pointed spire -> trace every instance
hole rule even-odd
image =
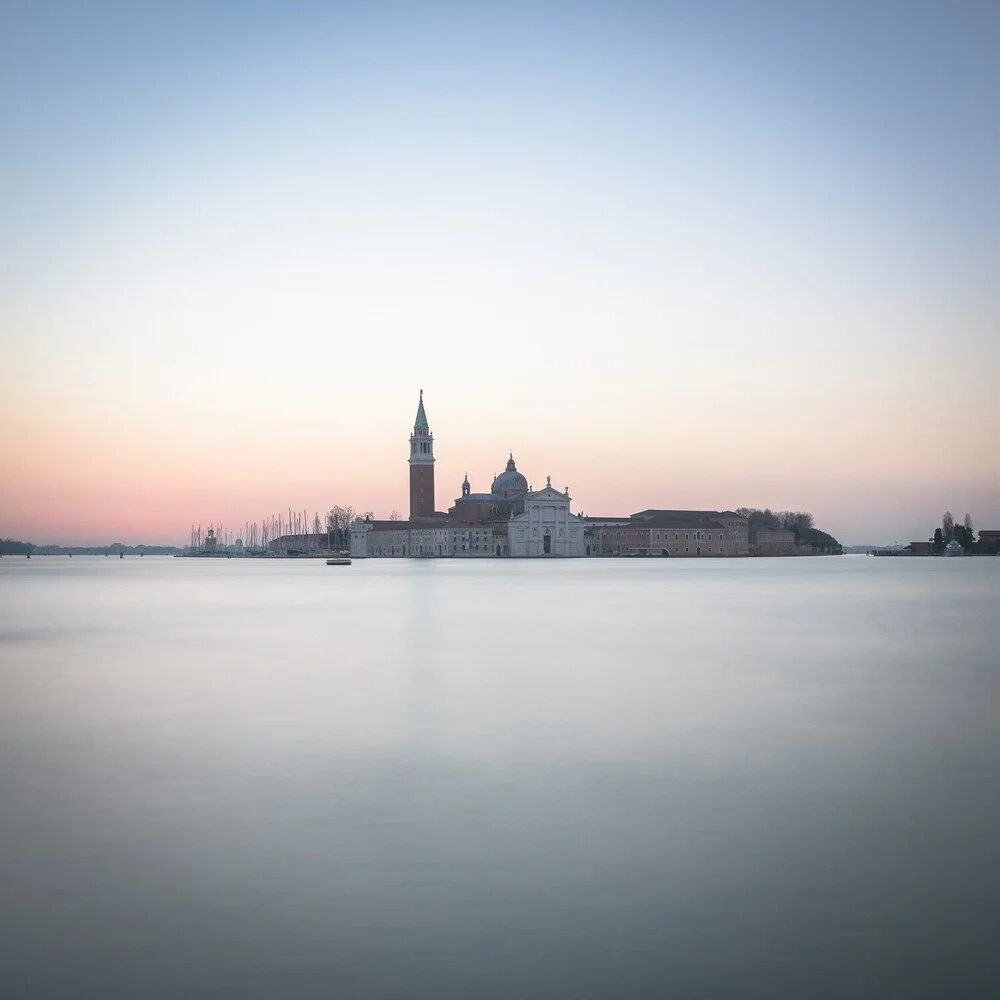
[[[424,408],[423,401],[423,393],[420,389],[418,408],[414,428],[416,430],[421,430],[428,431],[429,427]]]

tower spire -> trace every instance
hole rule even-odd
[[[433,436],[429,428],[423,401],[422,388],[419,392],[418,407],[414,427],[410,439],[410,518],[433,515],[434,511],[434,471]]]
[[[429,434],[429,428],[423,404],[423,393],[420,389],[418,407],[414,428],[415,433],[421,430]]]

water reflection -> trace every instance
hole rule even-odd
[[[978,992],[999,970],[990,945],[998,888],[998,761],[995,587],[1000,562],[837,559],[700,564],[650,560],[563,563],[372,561],[335,575],[312,563],[75,560],[69,573],[44,560],[0,565],[1,960],[14,995],[172,996],[220,991],[252,996],[596,996],[945,995]]]

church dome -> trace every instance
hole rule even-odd
[[[492,492],[497,495],[506,496],[518,493],[528,492],[528,484],[525,477],[517,471],[515,463],[511,454],[508,462],[505,471],[495,478],[492,485]]]

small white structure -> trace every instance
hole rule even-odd
[[[352,557],[368,557],[368,533],[374,527],[374,523],[361,517],[356,517],[350,528],[350,553]]]
[[[544,489],[527,493],[523,496],[524,512],[513,515],[508,522],[508,552],[511,557],[551,556],[556,557],[583,557],[585,553],[584,524],[580,516],[570,514],[570,497],[567,489],[561,493],[552,487],[550,476]]]

